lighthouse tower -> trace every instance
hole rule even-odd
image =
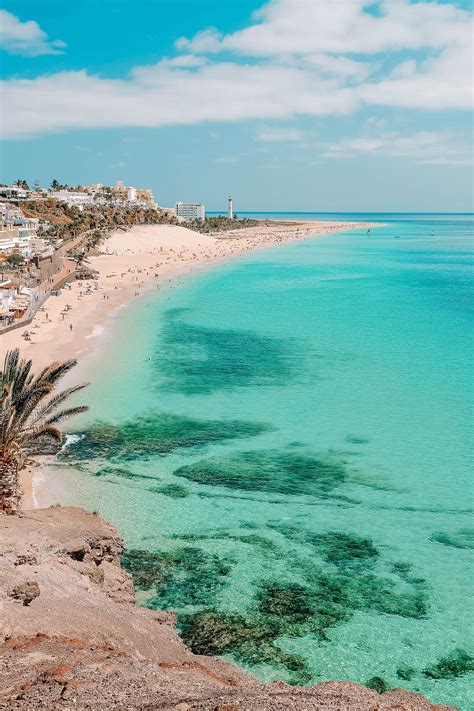
[[[229,195],[228,200],[228,219],[231,220],[233,219],[233,202],[231,197]]]

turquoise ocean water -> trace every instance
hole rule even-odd
[[[277,215],[288,218],[378,220],[386,226],[302,241],[252,254],[148,295],[119,311],[88,370],[90,413],[72,426],[76,434],[51,473],[61,501],[93,508],[118,525],[130,550],[123,562],[133,571],[143,604],[176,610],[183,637],[197,651],[231,658],[264,680],[284,679],[297,684],[329,679],[367,680],[377,675],[388,684],[421,691],[432,700],[474,709],[468,686],[472,683],[472,549],[474,545],[472,467],[472,217],[467,215]]]

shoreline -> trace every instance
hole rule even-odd
[[[153,288],[166,288],[172,280],[242,256],[249,252],[257,251],[296,241],[340,232],[379,226],[378,223],[314,222],[275,223],[222,233],[219,237],[200,234],[186,228],[172,225],[148,225],[136,226],[126,232],[115,230],[102,246],[102,254],[88,258],[89,266],[98,272],[98,279],[73,282],[62,289],[58,296],[51,296],[35,316],[31,325],[4,334],[0,341],[0,359],[10,349],[19,347],[23,356],[32,359],[36,369],[54,360],[72,358],[81,359],[90,348],[89,341],[101,333],[93,330],[103,325],[116,308],[126,306],[132,299],[143,295]],[[33,341],[25,341],[22,334],[29,330]],[[64,311],[68,305],[73,308]]]
[[[23,357],[32,358],[35,371],[53,361],[76,358],[80,365],[72,372],[76,382],[81,373],[84,360],[95,353],[107,330],[107,326],[119,309],[127,307],[131,301],[144,295],[154,288],[165,289],[176,279],[196,273],[252,252],[304,239],[326,236],[333,233],[375,227],[377,223],[329,222],[266,222],[261,225],[220,233],[218,237],[198,233],[183,227],[171,225],[150,225],[136,226],[127,232],[115,230],[102,246],[101,254],[88,259],[91,268],[98,272],[98,279],[74,282],[57,296],[51,296],[26,329],[18,329],[2,336],[0,354],[2,361],[7,350],[19,347]],[[24,507],[30,509],[51,505],[55,500],[46,494],[45,462],[24,468],[21,474]],[[32,341],[23,340],[25,330],[31,334]]]

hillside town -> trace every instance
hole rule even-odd
[[[73,187],[61,184],[55,179],[47,190],[36,183],[32,189],[23,179],[10,186],[0,184],[0,333],[26,325],[48,297],[64,287],[84,271],[84,256],[113,228],[157,222],[179,222],[174,210],[159,208],[150,189],[127,186],[120,180],[113,187],[100,184]]]
[[[0,199],[6,199],[19,201],[30,200],[43,200],[50,198],[65,202],[68,206],[82,208],[87,205],[114,204],[120,206],[126,206],[131,204],[144,207],[157,207],[151,189],[128,186],[119,179],[114,186],[107,186],[101,183],[90,185],[79,185],[75,187],[60,184],[55,178],[48,189],[44,189],[36,182],[31,189],[25,180],[17,180],[12,186],[0,185]]]

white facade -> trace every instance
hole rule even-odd
[[[20,209],[7,203],[0,203],[0,253],[8,255],[12,253],[16,253],[25,257],[29,257],[42,251],[46,246],[45,240],[38,238],[37,232],[39,225],[39,219],[26,217]]]
[[[28,310],[35,298],[35,294],[33,290],[9,279],[0,283],[0,312],[2,319],[13,320],[16,311],[22,313]],[[39,297],[36,294],[36,299]]]
[[[205,205],[201,203],[192,204],[188,203],[178,202],[176,204],[176,215],[182,218],[187,221],[197,220],[195,219],[204,220],[205,218]]]
[[[31,256],[31,236],[28,230],[19,229],[10,225],[3,225],[0,229],[0,253],[8,255],[14,253],[20,254],[21,256],[26,257]]]
[[[93,203],[93,198],[92,196],[82,192],[75,192],[64,190],[60,190],[62,191],[51,192],[50,195],[57,200],[65,203],[69,206],[75,206],[81,208],[85,205]]]
[[[0,228],[0,253],[7,255],[15,251],[21,253],[27,245],[27,241],[23,238],[20,244],[19,230],[11,225],[7,225],[3,224]]]
[[[151,190],[137,188],[132,186],[126,187],[122,181],[117,181],[116,186],[108,190],[104,191],[101,184],[86,187],[87,192],[76,192],[67,190],[51,191],[49,195],[59,201],[66,203],[70,207],[74,206],[82,210],[87,205],[107,205],[111,204],[126,207],[132,202],[134,206],[145,207],[156,207]]]
[[[27,199],[28,195],[27,191],[22,188],[15,186],[8,187],[0,187],[0,197],[4,198],[15,199]]]

